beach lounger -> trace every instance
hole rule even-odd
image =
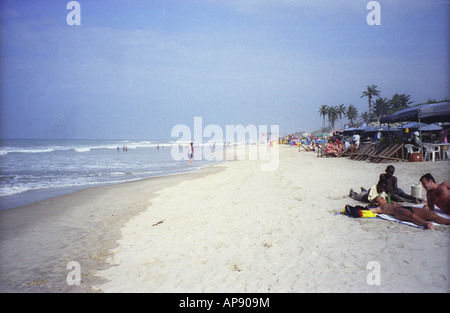
[[[298,150],[300,153],[301,149],[299,148],[303,148],[305,151],[309,152],[310,150],[308,146],[304,146],[304,145],[300,143],[299,145],[298,143]]]
[[[378,154],[372,157],[369,161],[377,163],[395,160],[400,161],[404,161],[404,155],[403,144],[393,144]]]
[[[357,160],[366,160],[368,157],[373,156],[380,152],[380,151],[384,149],[384,145],[375,144],[371,144],[365,151],[355,158]]]
[[[365,144],[361,146],[357,152],[353,153],[350,155],[350,159],[355,159],[362,155],[364,155],[365,151],[369,149],[371,146],[370,142],[369,144]]]
[[[358,160],[365,156],[368,150],[369,152],[372,148],[373,150],[373,145],[370,143],[369,143],[361,146],[357,152],[353,153],[350,157],[350,159],[357,160]]]
[[[350,156],[351,154],[351,146],[348,147],[342,151],[340,155],[337,157],[343,157]]]
[[[328,157],[328,155],[326,153],[326,148],[324,146],[318,145],[317,153],[317,157],[321,157],[325,156]]]
[[[363,159],[368,159],[370,160],[378,155],[382,155],[388,151],[391,147],[391,145],[387,144],[375,144],[373,149],[367,153],[365,158]]]
[[[358,152],[351,155],[349,159],[357,160],[362,161],[360,160],[365,160],[376,163],[392,161],[392,160],[401,161],[405,161],[404,157],[403,144],[367,144],[361,148]]]

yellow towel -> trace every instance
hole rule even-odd
[[[376,215],[373,211],[369,210],[361,210],[361,217],[365,218],[370,217],[376,217]]]

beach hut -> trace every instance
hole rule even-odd
[[[421,131],[426,132],[434,132],[441,131],[443,128],[440,126],[436,124],[428,124],[430,125],[426,125],[422,127],[421,126]]]
[[[404,109],[387,116],[380,117],[380,123],[408,122],[413,121],[427,123],[446,122],[450,122],[450,102],[444,102],[440,103],[425,104]]]
[[[371,126],[373,127],[368,127],[363,130],[365,131],[360,134],[361,138],[369,138],[367,137],[373,138],[381,129],[381,132],[385,137],[386,133],[389,138],[389,133],[400,133],[402,130],[398,128],[394,128],[386,126],[377,126],[375,127]]]
[[[351,134],[355,133],[361,134],[366,131],[367,128],[347,128],[343,130],[344,135],[353,135]]]
[[[450,122],[450,102],[446,102],[425,104],[404,109],[387,116],[380,117],[380,123],[408,122],[419,122],[418,132],[419,131],[420,140],[422,143],[422,134],[421,123],[429,123],[446,122]]]
[[[415,122],[411,122],[403,125],[399,128],[403,129],[407,129],[406,128],[414,130],[418,130],[420,128],[422,132],[429,131],[441,131],[443,128],[440,126],[436,124],[428,124]]]
[[[422,128],[428,125],[428,124],[416,122],[409,122],[411,123],[404,124],[400,126],[400,129],[407,129],[407,128],[412,130],[416,130],[417,129]]]

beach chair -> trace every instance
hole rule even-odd
[[[326,148],[323,146],[319,144],[317,147],[317,157],[324,157],[322,156],[328,157],[328,155],[326,153]]]
[[[368,154],[366,159],[367,159],[370,161],[374,160],[377,156],[381,156],[384,155],[389,152],[392,147],[392,144],[376,144],[376,148],[370,153]]]
[[[350,156],[351,154],[351,146],[348,147],[342,151],[340,155],[337,157],[343,157]]]
[[[350,157],[350,159],[354,159],[358,156],[364,153],[365,150],[369,148],[369,145],[365,144],[365,145],[360,146],[358,150],[355,152],[351,152]]]
[[[368,152],[374,149],[374,145],[370,143],[369,143],[361,146],[359,150],[355,153],[353,153],[350,157],[350,159],[356,160],[360,160],[366,156]]]
[[[371,144],[368,149],[364,150],[366,151],[356,158],[356,160],[365,160],[370,157],[372,157],[378,154],[385,149],[385,145],[383,145],[376,143],[378,144]]]
[[[376,163],[385,162],[394,160],[399,161],[405,161],[404,156],[404,148],[403,144],[390,144],[387,148],[377,155],[373,157],[372,157],[370,161]]]
[[[434,163],[435,160],[435,156],[437,155],[439,159],[440,157],[440,150],[438,146],[434,145],[425,145],[425,144],[423,145],[425,154],[424,156],[426,161],[428,161],[431,157],[431,159]]]
[[[301,149],[299,148],[303,148],[305,151],[309,152],[310,151],[309,147],[302,145],[304,144],[299,143],[298,146],[298,150],[300,153]]]

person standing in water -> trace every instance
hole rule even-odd
[[[189,165],[192,165],[193,161],[193,159],[194,149],[193,144],[192,141],[188,147],[188,153],[189,161]]]

